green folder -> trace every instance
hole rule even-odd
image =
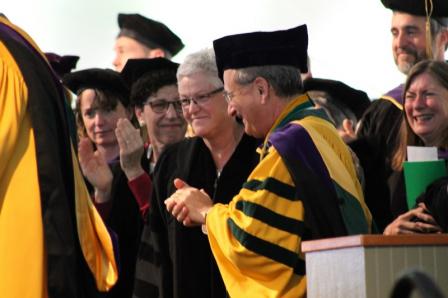
[[[416,201],[417,197],[425,191],[427,186],[437,179],[447,175],[447,171],[445,165],[445,160],[436,160],[434,161],[404,162],[403,166],[404,170],[404,174],[406,190],[407,202],[408,208],[410,209],[414,208]]]

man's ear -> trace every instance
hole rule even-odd
[[[443,29],[442,36],[442,41],[444,45],[444,50],[447,51],[448,47],[448,29]]]
[[[269,96],[269,92],[270,92],[269,86],[270,86],[267,80],[261,77],[257,77],[254,81],[254,88],[256,88],[256,92],[257,92],[261,99],[262,103],[265,103]]]

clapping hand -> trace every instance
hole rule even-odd
[[[78,146],[78,153],[80,165],[82,170],[83,174],[92,185],[95,189],[95,201],[101,203],[109,200],[113,177],[113,175],[105,159],[98,151],[94,151],[93,145],[89,138],[84,137],[80,139]]]
[[[123,118],[118,120],[117,125],[115,132],[120,149],[120,165],[128,179],[131,180],[143,174],[144,171],[141,165],[141,159],[144,152],[144,146],[142,138],[141,138],[139,129],[134,128],[134,127],[128,119]]]
[[[175,179],[174,184],[177,189],[177,191],[164,201],[168,212],[172,214],[178,221],[183,223],[186,226],[193,226],[205,223],[205,217],[208,211],[213,205],[212,201],[205,191],[189,186],[187,183],[180,179]]]

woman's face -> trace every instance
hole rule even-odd
[[[142,108],[136,108],[135,110],[136,114],[140,121],[144,121],[147,128],[148,136],[152,144],[160,147],[180,141],[184,138],[186,130],[186,123],[181,111],[179,100],[179,95],[177,85],[169,85],[161,88],[149,98]],[[158,105],[162,105],[168,101],[169,104],[165,111],[159,112],[155,112],[151,104]]]
[[[227,103],[223,95],[221,88],[217,88],[210,83],[205,73],[197,73],[187,77],[184,77],[178,82],[179,94],[181,100],[190,99],[191,103],[187,106],[183,106],[183,114],[188,123],[192,126],[195,135],[206,138],[212,138],[219,135],[222,130],[227,125],[235,121],[232,117],[227,114]]]
[[[96,108],[94,104],[96,95],[93,89],[85,89],[80,96],[80,110],[83,123],[88,137],[96,146],[109,146],[118,145],[115,133],[115,129],[119,118],[125,118],[130,119],[130,113],[125,109],[123,105],[119,102],[114,110],[105,110]]]
[[[422,73],[414,78],[405,94],[405,104],[404,106],[408,123],[415,134],[419,136],[424,141],[425,145],[437,146],[439,141],[443,137],[442,135],[448,125],[448,90],[441,85],[437,80],[427,73]]]

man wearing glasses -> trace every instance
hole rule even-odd
[[[334,127],[319,110],[313,109],[308,97],[304,94],[300,74],[307,71],[307,29],[304,25],[289,30],[270,32],[255,32],[224,37],[213,42],[219,74],[224,83],[225,97],[229,101],[228,114],[242,116],[245,133],[265,140],[260,152],[260,160],[237,195],[227,204],[214,204],[205,193],[180,181],[175,181],[178,189],[165,203],[168,211],[186,226],[202,224],[207,233],[209,243],[230,297],[288,297],[306,297],[305,260],[300,248],[303,240],[371,232],[371,216],[364,202],[362,191],[350,153]]]

